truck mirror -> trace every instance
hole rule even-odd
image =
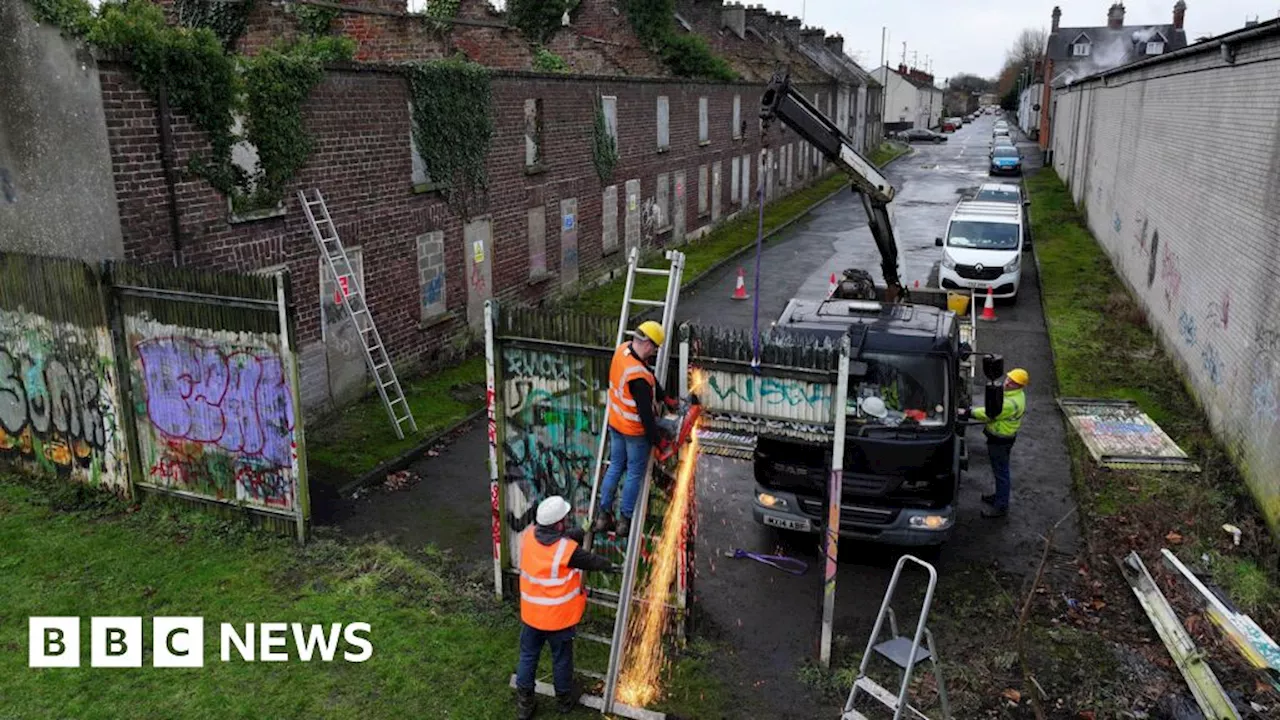
[[[1024,207],[1030,207],[1031,205],[1031,200],[1029,199],[1024,199],[1022,203]]]
[[[1002,355],[996,354],[988,354],[983,357],[983,372],[985,377],[991,382],[995,382],[1001,379],[1004,375]]]
[[[936,237],[935,240],[935,245],[939,247],[943,247],[943,238],[941,237]]]
[[[993,382],[985,386],[984,409],[988,418],[995,418],[999,416],[1003,408],[1004,389],[1003,385]]]

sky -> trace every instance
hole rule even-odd
[[[881,65],[881,29],[886,26],[889,38],[886,51],[893,67],[901,61],[905,41],[908,62],[924,67],[927,56],[932,62],[933,73],[939,82],[960,72],[995,78],[1003,64],[1006,52],[1023,28],[1050,28],[1053,6],[1062,8],[1062,27],[1105,26],[1110,0],[895,0],[740,0],[747,5],[761,4],[773,11],[804,18],[806,25],[821,27],[844,37],[844,50],[868,70]],[[1189,43],[1199,37],[1217,35],[1243,26],[1246,20],[1258,15],[1261,20],[1275,19],[1280,13],[1280,0],[1187,0],[1185,26]],[[1173,0],[1127,0],[1125,25],[1172,23]]]

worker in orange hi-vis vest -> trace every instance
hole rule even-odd
[[[665,340],[665,332],[659,322],[647,321],[640,324],[631,339],[616,348],[611,365],[607,409],[610,456],[610,464],[603,478],[598,511],[592,532],[606,532],[615,525],[611,510],[618,483],[625,473],[620,508],[621,519],[615,524],[618,536],[627,537],[651,451],[670,442],[659,426],[657,408],[661,402],[674,410],[679,405],[676,397],[667,398],[649,365]]]
[[[582,573],[591,571],[620,572],[621,568],[608,559],[582,549],[583,530],[569,523],[570,503],[562,496],[551,496],[542,501],[536,509],[536,524],[523,531],[520,554],[521,635],[516,683],[517,691],[517,717],[521,720],[532,718],[536,709],[535,674],[543,644],[550,645],[554,684],[559,711],[569,713],[577,702],[579,694],[573,679],[573,644],[576,628],[584,613],[587,593]]]

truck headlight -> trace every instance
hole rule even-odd
[[[786,500],[768,493],[760,492],[757,497],[758,502],[763,506],[770,508],[786,508],[787,504]]]
[[[910,527],[932,530],[944,530],[951,526],[953,520],[941,515],[915,515],[910,517],[909,522]]]
[[[943,267],[950,270],[954,270],[956,266],[956,263],[945,251],[942,257],[941,263]]]
[[[1020,267],[1020,258],[1016,258],[1003,267],[1003,273],[1010,273],[1018,271]]]

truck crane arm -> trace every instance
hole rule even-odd
[[[760,116],[766,127],[775,118],[780,119],[850,177],[853,190],[859,195],[868,217],[869,226],[881,258],[881,266],[886,285],[886,299],[893,302],[907,295],[898,273],[898,251],[887,207],[894,197],[896,191],[881,171],[854,149],[852,141],[828,118],[792,87],[787,73],[776,73],[762,95]]]

